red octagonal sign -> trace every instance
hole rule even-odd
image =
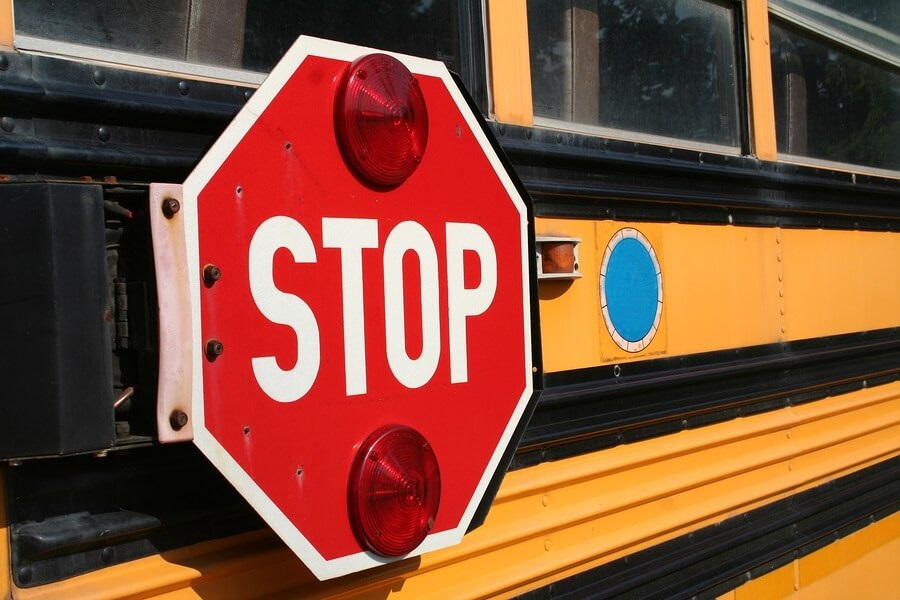
[[[195,442],[317,576],[328,578],[457,543],[470,526],[480,503],[505,468],[502,460],[529,408],[534,391],[529,225],[526,204],[464,96],[442,63],[406,56],[374,54],[369,49],[301,37],[186,180],[182,208],[191,306],[192,423]]]

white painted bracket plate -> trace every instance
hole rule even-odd
[[[191,412],[192,374],[192,343],[191,326],[192,312],[189,287],[187,254],[184,230],[182,185],[174,184],[150,184],[150,218],[157,288],[159,335],[159,367],[157,401],[157,424],[158,438],[161,443],[189,441],[194,437]]]

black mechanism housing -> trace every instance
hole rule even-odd
[[[0,185],[0,304],[0,323],[4,324],[0,349],[0,379],[3,383],[0,419],[5,431],[0,438],[0,457],[73,453],[110,447],[115,441],[110,332],[112,312],[108,296],[102,190],[99,186],[33,183]]]

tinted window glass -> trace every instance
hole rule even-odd
[[[534,109],[536,116],[726,146],[739,146],[739,123],[733,13],[727,7],[701,0],[528,0],[528,13]]]
[[[783,153],[894,170],[900,169],[900,74],[897,70],[843,50],[836,44],[802,33],[797,29],[773,22],[771,29],[778,150]]]
[[[299,35],[304,34],[442,60],[452,69],[458,69],[457,4],[450,0],[388,0],[360,2],[356,0],[331,0],[322,3],[286,2],[273,3],[267,0],[248,0],[244,57],[244,66],[253,70],[268,71]]]
[[[225,3],[211,0],[15,0],[16,34],[135,53],[152,57],[268,72],[301,33],[443,60],[453,69],[458,69],[459,44],[457,2],[453,0],[375,0],[363,2],[336,0],[320,3],[249,0]]]

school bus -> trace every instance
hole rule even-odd
[[[0,5],[0,419],[0,594],[9,598],[501,597],[684,598],[880,598],[900,596],[900,70],[900,10],[894,0],[441,0],[309,3],[185,0],[148,2],[4,0]],[[181,184],[298,36],[304,34],[442,62],[457,75],[527,192],[533,216],[538,342],[535,363],[541,393],[482,522],[455,545],[320,582],[192,443],[161,443],[164,428],[183,429],[185,416],[157,418],[160,356],[157,276],[149,220],[151,183]]]

